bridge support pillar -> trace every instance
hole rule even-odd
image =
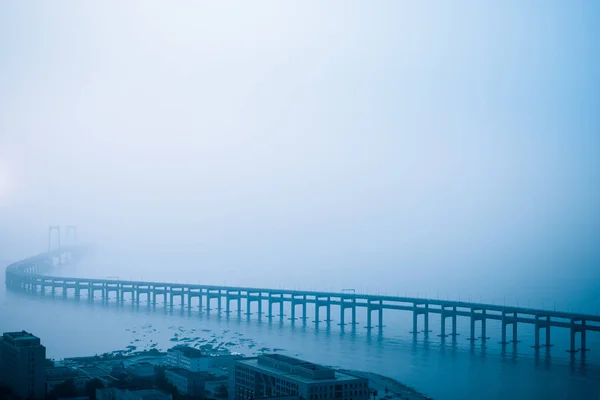
[[[476,339],[475,336],[475,317],[472,315],[470,319],[470,335],[469,339],[473,344]]]
[[[481,327],[481,340],[485,342],[487,338],[487,331],[486,327],[487,323],[486,312],[485,308],[482,312]]]
[[[303,321],[306,321],[307,317],[307,312],[306,299],[306,295],[303,296],[302,309],[302,317]]]
[[[546,341],[545,346],[549,348],[550,346],[551,348],[551,332],[550,321],[550,317],[547,317],[546,336]]]
[[[457,324],[456,307],[453,307],[452,320],[452,331],[453,341],[456,341],[456,338],[458,334],[457,331]]]
[[[512,329],[513,333],[513,337],[511,341],[513,343],[517,343],[519,342],[517,334],[517,330],[518,326],[517,317],[518,314],[515,312],[513,315],[513,324]]]
[[[413,326],[412,331],[413,335],[417,335],[418,331],[418,314],[416,310],[416,305],[415,308],[413,311]]]
[[[258,318],[261,319],[262,315],[262,293],[259,293],[258,306]]]
[[[577,350],[575,344],[575,337],[577,332],[575,328],[573,327],[571,327],[570,332],[570,348],[568,351],[572,353],[575,353]]]

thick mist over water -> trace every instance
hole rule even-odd
[[[48,224],[77,225],[80,240],[96,244],[95,256],[77,269],[77,274],[139,279],[338,290],[348,287],[367,292],[470,299],[594,313],[600,312],[600,54],[597,23],[600,7],[594,2],[506,2],[496,5],[465,1],[459,5],[422,2],[255,4],[127,2],[27,4],[15,1],[0,6],[0,260],[14,260],[45,250]]]

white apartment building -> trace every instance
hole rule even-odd
[[[183,369],[192,372],[207,372],[211,365],[212,358],[203,354],[200,350],[186,346],[177,346],[167,351],[167,361],[170,366]]]

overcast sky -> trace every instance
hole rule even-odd
[[[44,249],[47,224],[76,224],[83,239],[128,248],[132,257],[148,252],[156,259],[177,257],[178,266],[226,267],[238,274],[235,283],[246,281],[236,268],[252,268],[251,283],[264,282],[278,270],[282,287],[295,277],[308,276],[336,287],[340,274],[351,284],[375,276],[387,287],[433,290],[432,280],[474,282],[460,289],[469,292],[483,279],[518,293],[534,285],[550,294],[560,286],[596,299],[600,288],[600,3],[595,1],[545,1],[205,2],[193,1],[1,2],[0,13],[0,259],[13,259]]]

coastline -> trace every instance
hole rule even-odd
[[[382,400],[432,400],[432,398],[392,378],[380,374],[364,371],[341,368],[336,369],[340,372],[368,379],[369,383],[369,388],[378,392],[377,399]],[[56,360],[57,365],[67,365],[80,364],[78,365],[93,364],[97,365],[105,363],[129,361],[159,361],[163,361],[167,354],[156,349],[149,349],[151,350],[135,351],[129,352],[120,350],[105,354],[83,357],[68,357],[61,360]],[[385,392],[387,387],[388,393]]]
[[[369,387],[372,389],[376,389],[378,393],[377,399],[386,400],[396,399],[411,400],[432,400],[432,398],[424,394],[419,392],[412,388],[394,379],[378,374],[369,372],[346,369],[337,369],[341,372],[346,373],[360,377],[369,379]],[[388,389],[388,394],[384,393],[386,388]]]

